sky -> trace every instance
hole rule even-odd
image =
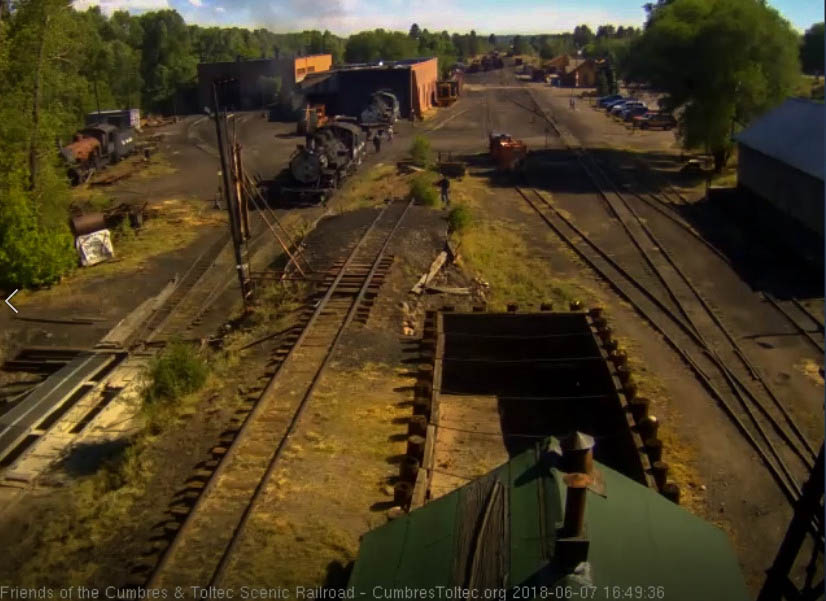
[[[176,9],[188,23],[256,28],[265,27],[275,32],[300,31],[307,29],[329,30],[335,34],[346,35],[363,30],[381,27],[386,29],[407,31],[412,23],[436,31],[464,32],[474,29],[479,33],[521,34],[552,33],[572,30],[574,26],[584,23],[594,29],[601,24],[641,26],[644,20],[643,0],[323,0],[319,1],[305,0],[76,0],[74,4],[78,10],[98,4],[107,14],[117,10],[128,10],[133,13],[166,8]],[[769,4],[775,8],[801,32],[815,22],[824,21],[824,5],[822,0],[770,0]]]

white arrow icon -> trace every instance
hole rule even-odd
[[[10,301],[15,294],[19,291],[19,289],[15,289],[5,300],[5,304],[7,304],[15,313],[19,313],[19,311],[12,305]]]

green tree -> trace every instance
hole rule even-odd
[[[735,123],[746,123],[784,100],[799,80],[798,37],[786,20],[760,0],[675,0],[653,8],[644,33],[634,44],[631,53],[634,62],[629,65],[630,76],[639,81],[646,81],[666,93],[665,106],[668,110],[680,109],[679,134],[686,148],[705,148],[712,152],[717,170],[722,169],[730,153],[732,132]]]
[[[577,48],[582,48],[592,41],[594,37],[593,33],[587,25],[583,24],[575,27],[573,34],[573,41]]]
[[[530,52],[530,45],[527,39],[526,39],[520,35],[516,35],[513,39],[513,46],[514,54],[520,55],[529,54]]]
[[[468,39],[468,51],[471,56],[475,56],[480,53],[481,49],[480,41],[476,34],[475,30],[471,30]]]
[[[68,183],[56,156],[55,139],[71,129],[75,121],[79,95],[85,92],[86,83],[79,75],[75,59],[80,53],[81,34],[68,0],[21,0],[15,4],[15,10],[3,20],[4,35],[0,39],[0,200],[0,287],[37,286],[53,282],[74,265],[76,260],[67,218],[69,199]]]
[[[416,39],[418,39],[421,33],[418,24],[414,23],[411,27],[409,31],[409,37]]]
[[[800,53],[802,68],[805,73],[820,75],[824,73],[824,22],[813,24],[805,33],[802,41]]]
[[[597,28],[596,35],[596,39],[600,39],[613,37],[617,34],[613,25],[602,25]]]
[[[491,33],[488,38],[488,42],[489,44],[492,48],[496,47],[497,41],[495,34]]]
[[[144,33],[142,48],[141,75],[144,81],[143,96],[143,103],[146,108],[170,112],[176,111],[177,96],[182,90],[195,85],[197,60],[192,49],[189,30],[180,15],[173,9],[146,13],[140,16]],[[226,44],[240,43],[238,38],[233,39],[227,34],[223,34],[231,39],[225,40]]]

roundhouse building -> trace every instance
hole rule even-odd
[[[797,250],[807,255],[822,255],[824,235],[824,108],[822,104],[802,99],[790,99],[756,120],[750,127],[733,136],[738,145],[738,188],[749,200],[749,215],[755,220],[793,243]]]
[[[420,116],[428,109],[435,106],[435,99],[438,75],[438,62],[436,57],[383,62],[376,64],[348,65],[326,73],[307,76],[300,85],[307,103],[322,103],[326,106],[327,114],[334,114],[358,116],[369,102],[371,94],[379,90],[389,90],[395,94],[400,104],[400,112],[403,117]]]
[[[305,56],[281,56],[259,59],[212,63],[202,63],[198,65],[198,87],[199,109],[212,106],[212,81],[217,80],[232,80],[220,87],[219,99],[220,105],[239,110],[256,109],[274,103],[274,78],[280,80],[281,89],[278,100],[286,108],[294,110],[300,107],[301,99],[297,86],[307,75],[328,71],[332,65],[332,57],[329,53]]]

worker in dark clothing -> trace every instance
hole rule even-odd
[[[450,206],[449,194],[450,184],[448,177],[444,177],[438,182],[441,192],[441,199],[446,208]]]
[[[373,141],[375,148],[376,153],[380,153],[381,144],[381,140],[380,136],[377,132],[374,136]]]

